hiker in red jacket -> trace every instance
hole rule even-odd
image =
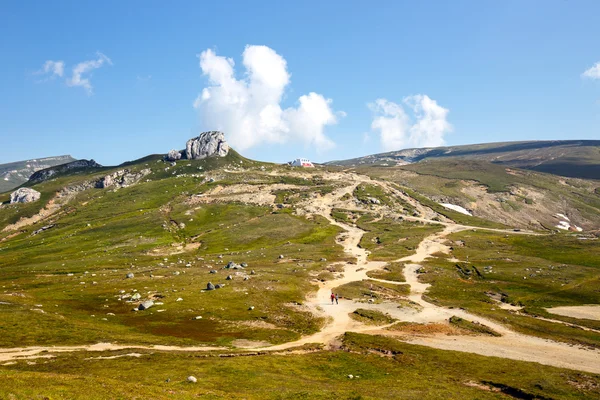
[[[331,293],[331,297],[330,295],[332,305],[334,304],[335,298],[335,294],[333,293]]]

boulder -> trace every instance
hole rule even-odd
[[[145,310],[153,306],[154,304],[155,303],[151,300],[149,300],[142,303],[138,306],[138,310],[141,311]]]
[[[225,157],[229,151],[229,146],[225,139],[224,133],[217,131],[202,132],[197,138],[193,138],[187,141],[186,146],[186,159],[202,159],[213,156]]]
[[[30,188],[20,188],[13,192],[10,196],[10,204],[19,203],[28,203],[33,202],[39,200],[41,195],[40,192]]]
[[[210,291],[211,290],[215,290],[215,285],[213,285],[210,281],[207,285],[206,290]]]
[[[182,155],[180,151],[176,150],[173,150],[169,151],[166,157],[166,160],[172,162],[179,160],[182,158]]]
[[[241,265],[239,265],[232,261],[231,261],[224,267],[227,269],[235,269],[235,270],[239,269],[243,269],[245,268]]]

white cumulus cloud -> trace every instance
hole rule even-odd
[[[63,61],[59,61],[47,60],[44,64],[41,70],[37,71],[37,74],[42,74],[46,75],[48,74],[52,77],[58,76],[63,77],[65,64]]]
[[[201,72],[208,77],[209,84],[195,100],[194,107],[199,111],[204,128],[224,131],[232,145],[241,151],[262,143],[284,143],[295,141],[314,146],[319,150],[329,149],[335,145],[324,133],[325,126],[337,123],[338,117],[343,117],[345,113],[333,111],[331,106],[332,100],[314,92],[299,97],[296,106],[283,109],[281,103],[290,80],[286,59],[267,46],[247,45],[243,53],[242,62],[245,69],[243,78],[237,79],[235,73],[235,64],[233,59],[220,56],[210,49],[204,51],[199,55]]]
[[[94,92],[89,77],[90,72],[101,67],[105,64],[112,65],[112,61],[105,55],[97,51],[97,58],[93,60],[85,61],[77,64],[73,69],[71,78],[67,80],[67,85],[75,87],[83,87],[90,96]]]
[[[600,62],[597,62],[594,66],[590,68],[583,72],[582,77],[586,78],[595,79],[600,79]]]
[[[449,110],[437,104],[437,102],[426,95],[420,95],[405,96],[401,105],[384,99],[378,99],[373,103],[367,104],[374,114],[371,129],[374,133],[379,135],[381,144],[384,149],[389,151],[412,147],[436,147],[444,144],[444,136],[453,130],[452,125],[446,120]]]

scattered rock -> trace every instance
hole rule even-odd
[[[215,285],[213,285],[210,281],[207,285],[206,290],[211,291],[211,290],[215,290],[216,289]]]
[[[191,319],[195,320],[201,320],[202,318],[202,316],[196,316]]]
[[[256,273],[253,269],[250,273],[251,275],[255,275]]]
[[[248,309],[249,311],[250,309],[250,311],[255,309],[255,307],[254,306],[250,306]]]
[[[277,258],[282,259],[284,258],[284,255],[278,255],[280,256]]]
[[[353,379],[355,377],[351,374],[350,373],[347,377],[350,379]]]
[[[51,224],[51,225],[44,226],[41,228],[32,232],[32,235],[36,235],[44,231],[52,228],[55,227],[55,224]]]
[[[217,284],[216,286],[215,284],[215,289],[219,289],[224,287],[226,285],[224,284]]]
[[[126,276],[126,278],[130,279],[134,277],[134,274],[132,273],[127,273]]]
[[[187,379],[187,381],[191,383],[195,383],[197,382],[197,378],[193,376],[188,376]]]
[[[213,156],[225,157],[229,151],[229,146],[225,139],[223,132],[213,131],[200,133],[199,137],[188,140],[186,144],[186,155],[187,159],[202,159]]]
[[[208,273],[212,274],[216,274],[218,272],[216,270],[212,270]]]
[[[141,294],[139,293],[135,293],[135,294],[131,296],[132,301],[133,300],[137,300],[141,299]]]
[[[41,193],[33,189],[29,188],[20,188],[12,193],[11,192],[10,199],[10,204],[19,203],[28,203],[36,201],[40,199]]]
[[[176,301],[178,302],[183,301],[183,298],[178,298]]]
[[[234,263],[236,262],[231,261],[223,268],[230,269],[243,269],[245,268],[241,265]]]
[[[149,300],[142,303],[138,306],[138,310],[141,311],[145,310],[153,306],[154,304],[155,303],[151,300]]]
[[[233,279],[232,275],[228,275],[226,278],[226,280],[232,280]]]

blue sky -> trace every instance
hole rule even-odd
[[[282,162],[302,155],[318,161],[355,157],[401,147],[534,139],[600,139],[600,67],[593,69],[600,60],[600,1],[456,1],[388,2],[342,1],[178,2],[174,5],[156,1],[52,2],[6,1],[0,10],[0,163],[66,153],[109,165],[185,146],[185,141],[206,129],[224,128],[245,157]],[[51,64],[44,74],[45,62],[63,62],[62,72]],[[96,63],[97,68],[85,69],[86,62]],[[72,70],[79,65],[85,71],[78,75]],[[264,120],[264,108],[273,111]]]

